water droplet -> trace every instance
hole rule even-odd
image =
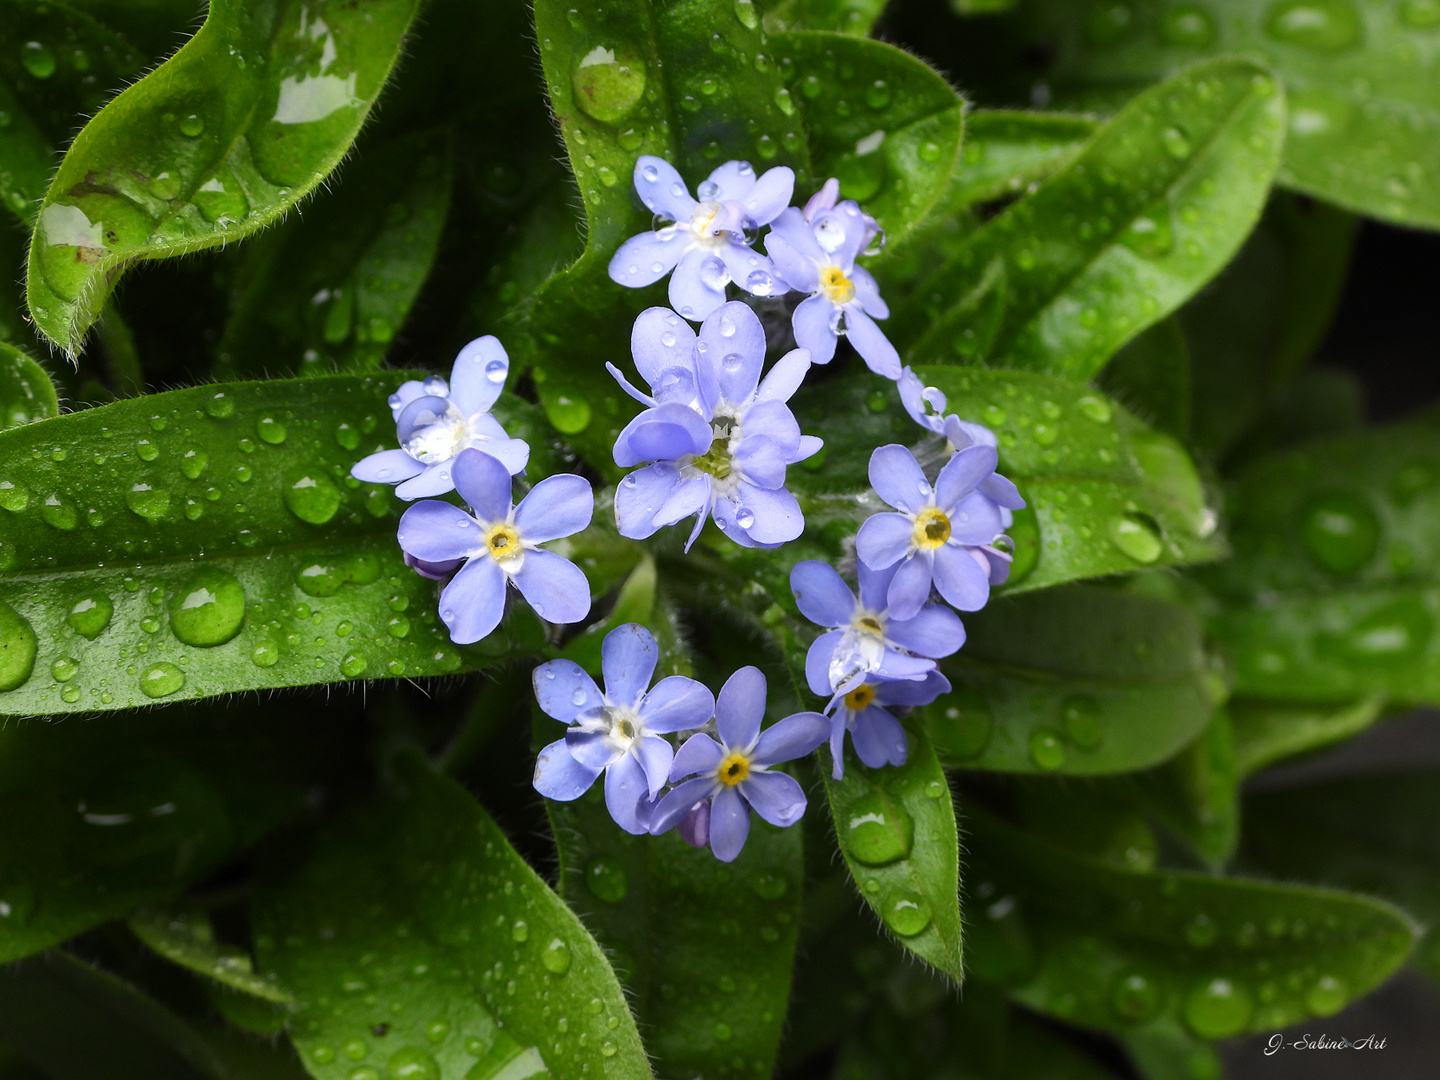
[[[859,798],[842,816],[843,840],[846,851],[858,861],[868,865],[884,865],[908,855],[913,841],[914,823],[907,811],[892,800],[888,800],[879,792],[873,791]]]
[[[1059,733],[1049,728],[1042,727],[1034,730],[1029,739],[1030,757],[1037,768],[1043,771],[1053,771],[1061,767],[1065,760],[1065,752]]]
[[[256,431],[261,440],[272,445],[277,445],[286,441],[287,431],[285,424],[273,417],[266,416],[258,419],[256,423]]]
[[[1161,141],[1164,148],[1171,157],[1180,160],[1187,158],[1192,153],[1192,145],[1186,134],[1178,128],[1172,126],[1163,130],[1161,134]]]
[[[735,14],[740,23],[748,29],[754,30],[760,25],[760,19],[752,0],[735,0],[734,5]]]
[[[1154,563],[1163,552],[1159,526],[1146,514],[1139,512],[1131,512],[1112,518],[1107,529],[1110,540],[1116,548],[1135,561],[1144,564]]]
[[[552,397],[547,396],[543,400],[546,413],[552,425],[563,434],[577,434],[583,431],[589,426],[591,419],[591,407],[583,397],[561,392]]]
[[[572,958],[569,946],[562,940],[554,937],[544,948],[541,953],[541,964],[548,971],[557,975],[562,975],[570,968]]]
[[[57,682],[68,682],[79,670],[79,661],[69,657],[55,659],[51,665],[52,675]]]
[[[884,900],[881,913],[886,924],[897,934],[903,937],[912,937],[924,931],[930,924],[932,915],[930,906],[926,900],[917,894],[901,890],[891,895]]]
[[[21,61],[26,70],[35,78],[44,79],[48,78],[55,72],[57,63],[54,51],[41,42],[32,41],[23,44],[21,48]]]
[[[1424,461],[1415,461],[1402,466],[1393,477],[1390,486],[1390,493],[1393,500],[1401,506],[1408,506],[1418,495],[1437,484],[1437,472],[1433,466]],[[0,484],[0,494],[3,494],[4,484]],[[1435,1],[1440,5],[1440,0]]]
[[[751,883],[752,890],[763,899],[770,900],[777,900],[784,896],[788,889],[788,882],[782,877],[776,874],[766,873],[758,876]]]
[[[893,95],[889,85],[883,80],[878,79],[865,88],[864,97],[867,105],[876,110],[882,110],[888,107],[891,102]]]
[[[1127,247],[1146,258],[1161,258],[1173,249],[1174,239],[1173,228],[1168,210],[1163,204],[1148,214],[1136,216],[1121,237],[1121,242]]]
[[[200,446],[189,446],[183,452],[180,461],[180,470],[187,479],[197,479],[204,471],[208,463],[208,453]]]
[[[1302,541],[1309,555],[1323,568],[1337,574],[1352,574],[1367,565],[1375,555],[1379,543],[1380,527],[1376,514],[1369,504],[1359,496],[1342,491],[1320,495],[1310,500],[1302,511],[1301,530]]]
[[[251,660],[257,667],[266,668],[272,667],[280,660],[280,648],[274,641],[262,640],[254,646],[251,652]]]
[[[148,667],[140,677],[140,688],[145,695],[152,698],[166,697],[178,691],[185,684],[185,674],[180,668],[170,662],[159,662]]]
[[[52,494],[46,497],[41,508],[41,517],[47,524],[61,531],[69,531],[75,528],[79,517],[74,507],[63,500],[58,495]]]
[[[1265,21],[1266,32],[1276,40],[1319,51],[1337,51],[1358,43],[1362,28],[1358,13],[1347,0],[1282,0],[1270,8]]]
[[[755,524],[755,515],[747,507],[742,507],[737,510],[735,517],[736,524],[742,529],[749,529]]]
[[[354,450],[358,448],[360,441],[360,433],[355,427],[347,423],[341,423],[336,428],[334,433],[337,444],[347,450]]]
[[[626,41],[595,45],[577,56],[571,79],[575,100],[580,109],[592,118],[608,123],[615,123],[629,114],[642,99],[646,81],[645,63],[639,51]]]
[[[522,943],[528,940],[529,934],[529,929],[528,924],[525,920],[521,919],[516,921],[512,926],[511,935],[512,940],[517,943]]]
[[[1083,415],[1098,423],[1107,423],[1111,420],[1112,412],[1110,405],[1105,399],[1097,396],[1086,396],[1078,399],[1077,406]]]
[[[367,668],[367,659],[355,651],[345,655],[340,664],[340,670],[345,676],[353,678],[358,676]]]
[[[1088,695],[1071,695],[1063,699],[1060,708],[1062,727],[1066,736],[1072,744],[1083,750],[1097,749],[1103,740],[1102,711],[1096,699]]]
[[[239,632],[245,614],[245,594],[239,582],[233,575],[214,567],[206,567],[191,576],[171,598],[169,606],[171,628],[177,638],[186,644],[197,647],[213,647],[228,641]]]
[[[7,603],[0,601],[0,692],[13,690],[24,684],[32,674],[38,646],[37,638],[30,624]]]
[[[205,403],[206,412],[212,417],[221,419],[231,417],[235,411],[235,404],[233,399],[223,391],[214,394]]]
[[[192,200],[208,223],[241,221],[249,214],[249,204],[232,173],[229,188],[219,176],[213,176],[206,180],[194,192]]]
[[[1241,987],[1226,978],[1216,977],[1202,984],[1191,993],[1185,1004],[1184,1017],[1191,1030],[1202,1039],[1219,1039],[1234,1036],[1245,1030],[1250,1020],[1252,1005],[1249,994]]]
[[[1093,44],[1101,46],[1115,44],[1129,35],[1135,24],[1134,13],[1130,5],[1120,0],[1093,4],[1084,20],[1084,36]]]
[[[1218,935],[1218,929],[1214,921],[1206,914],[1202,912],[1196,914],[1186,925],[1184,929],[1184,937],[1191,946],[1197,948],[1206,948],[1213,944]]]
[[[943,700],[944,708],[931,708],[928,717],[930,734],[942,759],[947,762],[961,762],[977,758],[989,743],[994,724],[993,712],[988,701],[971,687],[957,684]]]
[[[1339,1012],[1346,1004],[1349,996],[1345,985],[1341,980],[1329,975],[1324,975],[1311,987],[1306,996],[1306,1003],[1311,1012],[1317,1016],[1326,1017]]]
[[[180,194],[181,188],[181,181],[179,177],[166,171],[158,174],[151,178],[147,188],[154,197],[167,201],[172,200]]]
[[[141,460],[148,461],[153,461],[159,456],[160,452],[159,448],[152,440],[145,438],[140,438],[136,444],[136,454]]]
[[[1183,47],[1204,48],[1212,44],[1215,36],[1215,24],[1213,16],[1204,8],[1193,5],[1185,4],[1164,8],[1160,24],[1160,37],[1168,44]]]
[[[156,488],[145,482],[135,482],[125,494],[125,502],[129,509],[138,516],[148,521],[158,521],[167,514],[170,506],[170,494],[167,490]]]
[[[66,616],[66,623],[78,633],[89,640],[93,640],[103,632],[109,624],[113,613],[113,602],[106,594],[99,592],[84,594],[76,600]]]
[[[1356,622],[1340,641],[1340,653],[1351,662],[1368,665],[1392,666],[1412,662],[1422,655],[1433,633],[1434,622],[1423,600],[1416,596],[1407,596],[1385,605]],[[1319,636],[1322,652],[1334,652],[1334,644],[1324,632]]]
[[[409,634],[411,626],[409,618],[403,615],[397,615],[388,620],[386,625],[387,633],[394,638],[403,639]]]
[[[414,1047],[402,1047],[389,1058],[386,1065],[386,1075],[389,1080],[441,1080],[442,1072],[435,1058],[425,1050]]]
[[[610,856],[600,856],[590,861],[585,867],[584,878],[587,888],[597,899],[609,903],[619,903],[628,894],[628,877],[619,860]]]
[[[1136,1023],[1150,1019],[1157,1012],[1160,1000],[1159,990],[1150,979],[1140,973],[1132,973],[1121,978],[1116,984],[1111,996],[1111,1003],[1115,1013],[1124,1021]]]
[[[182,135],[188,138],[196,138],[204,132],[205,123],[202,117],[197,114],[188,114],[180,119],[178,126]]]
[[[0,481],[0,507],[12,513],[17,513],[25,509],[29,501],[29,492],[22,486],[8,480]]]
[[[341,505],[343,495],[333,482],[322,473],[316,471],[303,474],[287,483],[282,494],[287,506],[295,516],[310,524],[321,525],[331,520]]]

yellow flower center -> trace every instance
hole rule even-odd
[[[869,684],[865,684],[846,694],[843,699],[846,707],[851,710],[858,712],[868,707],[875,697],[875,687]]]
[[[914,544],[922,550],[932,550],[943,545],[951,535],[951,525],[948,516],[937,507],[930,507],[920,511],[915,520],[913,539]]]
[[[709,449],[705,455],[693,459],[694,466],[720,480],[727,479],[731,470],[731,456],[729,450],[729,434],[714,437]]]
[[[883,635],[883,629],[877,618],[872,615],[867,615],[856,620],[855,624],[857,628],[875,635]]]
[[[722,760],[717,771],[718,778],[724,784],[731,787],[737,785],[746,779],[750,770],[750,763],[748,758],[739,752],[733,752]]]
[[[822,271],[820,277],[821,288],[827,298],[834,304],[841,305],[848,303],[855,298],[855,286],[839,268],[831,266]]]
[[[518,557],[522,551],[519,534],[511,525],[499,523],[492,526],[485,537],[486,548],[495,559],[502,562]]]

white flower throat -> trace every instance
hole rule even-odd
[[[415,459],[426,464],[433,464],[451,459],[472,443],[473,435],[468,420],[453,403],[448,403],[446,412],[431,423],[415,431],[403,447]]]

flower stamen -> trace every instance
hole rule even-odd
[[[721,783],[729,787],[734,787],[746,779],[750,770],[750,761],[745,755],[739,752],[732,752],[722,760],[717,770],[717,776]]]
[[[933,550],[944,545],[951,535],[951,523],[947,515],[937,507],[928,507],[916,515],[913,534],[913,543],[921,550]]]
[[[856,712],[862,711],[870,705],[875,696],[875,687],[870,684],[865,684],[848,693],[843,698],[846,708]]]
[[[839,267],[831,266],[821,271],[820,276],[821,289],[825,295],[833,304],[840,305],[849,304],[855,297],[855,286]]]
[[[518,532],[511,525],[502,522],[492,526],[484,537],[487,552],[499,562],[507,562],[520,556],[523,550]]]

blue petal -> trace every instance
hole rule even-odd
[[[652,284],[673,270],[691,238],[688,229],[667,227],[659,230],[641,233],[627,239],[613,255],[607,267],[610,278],[618,284],[630,288],[641,288]]]
[[[848,625],[854,613],[856,604],[854,595],[836,570],[828,564],[817,560],[805,560],[794,564],[790,574],[790,586],[800,612],[810,621],[823,627],[840,627]]]
[[[532,682],[538,704],[545,714],[564,723],[571,723],[582,713],[602,704],[602,697],[592,678],[575,662],[567,659],[557,659],[537,666],[532,674]]]
[[[792,170],[784,165],[770,168],[760,176],[748,193],[741,197],[750,217],[757,227],[767,225],[777,217],[788,207],[793,196],[795,178]]]
[[[539,481],[515,508],[515,525],[524,543],[540,543],[572,535],[588,527],[593,516],[594,497],[590,482],[575,474],[558,474]]]
[[[647,461],[676,460],[688,454],[702,455],[708,451],[713,439],[713,432],[709,423],[694,408],[675,402],[669,402],[644,411],[631,420],[616,439],[613,454],[617,466],[628,467]]]
[[[701,475],[678,480],[669,492],[664,502],[655,513],[654,521],[657,526],[669,526],[695,514],[703,514],[708,506],[711,495],[712,481],[709,476]]]
[[[746,410],[743,417],[744,435],[742,442],[750,437],[762,435],[774,442],[787,456],[796,452],[799,446],[801,435],[799,425],[788,405],[779,401],[758,402]]]
[[[875,685],[875,701],[882,706],[902,706],[911,707],[930,704],[941,695],[951,691],[951,683],[937,670],[932,670],[922,680],[881,682]]]
[[[648,801],[648,783],[643,768],[634,756],[625,754],[606,770],[604,791],[607,808],[615,821],[623,830],[634,835],[640,835],[648,832],[647,824],[641,820],[639,805],[642,800]]]
[[[899,444],[889,444],[875,449],[870,458],[868,472],[870,483],[883,501],[914,516],[929,505],[931,488],[912,452]]]
[[[651,736],[644,736],[636,743],[633,750],[643,769],[647,782],[647,794],[646,801],[653,800],[667,781],[673,758],[674,752],[669,742],[662,738]]]
[[[363,482],[396,484],[420,473],[426,467],[402,449],[392,449],[372,454],[360,460],[351,468],[351,475]]]
[[[835,650],[845,636],[842,630],[832,630],[818,636],[809,648],[806,658],[806,677],[808,686],[813,693],[822,697],[828,697],[837,689],[830,684],[830,667]]]
[[[997,473],[981,481],[977,487],[978,491],[1006,509],[1016,510],[1025,508],[1025,501],[1012,481]]]
[[[573,728],[565,734],[565,743],[572,757],[589,768],[600,769],[608,767],[620,759],[623,752],[614,745],[606,731],[589,731]]]
[[[857,755],[864,764],[871,768],[880,768],[888,764],[897,766],[905,764],[908,754],[908,741],[902,726],[892,715],[884,710],[872,705],[857,714],[850,726],[852,741]]]
[[[483,557],[466,562],[441,593],[439,600],[440,616],[449,629],[452,640],[459,644],[469,644],[487,637],[498,625],[504,613],[506,585],[506,576],[493,558]]]
[[[835,326],[835,316],[838,309],[822,294],[817,293],[802,301],[797,307],[792,317],[792,327],[798,347],[809,350],[813,364],[828,364],[835,354],[838,338]]]
[[[852,268],[849,277],[856,290],[856,298],[861,304],[868,315],[875,319],[884,319],[889,317],[889,310],[880,294],[878,284],[870,273],[864,268],[857,266]]]
[[[764,377],[758,388],[756,398],[758,402],[778,401],[785,402],[798,390],[811,366],[811,357],[807,349],[798,348],[787,353],[778,360]]]
[[[714,773],[725,755],[724,749],[709,735],[702,733],[695,733],[676,752],[671,768],[669,777],[672,782],[697,774],[708,777]]]
[[[631,335],[631,350],[638,373],[654,390],[663,371],[673,368],[693,369],[693,352],[696,336],[693,329],[668,308],[652,307],[642,312],[633,325]]]
[[[613,629],[605,637],[602,643],[602,666],[606,696],[612,704],[633,710],[637,707],[649,684],[658,660],[658,645],[648,629],[637,623],[627,623]]]
[[[638,713],[647,730],[662,734],[669,734],[701,727],[714,715],[714,696],[702,683],[686,677],[676,675],[663,678],[645,695],[638,708]]]
[[[507,438],[495,440],[483,438],[475,438],[468,445],[499,460],[512,476],[523,472],[528,462],[530,451],[529,444],[522,439],[516,438]]]
[[[460,350],[453,367],[449,385],[451,399],[466,417],[489,411],[503,389],[509,369],[509,358],[502,344],[491,334],[472,340]]]
[[[662,158],[650,155],[643,155],[637,159],[633,175],[635,188],[642,202],[652,213],[661,215],[676,221],[688,221],[697,204],[689,194],[683,181],[676,169]]]
[[[956,452],[940,471],[936,481],[936,505],[948,514],[952,514],[963,498],[972,492],[982,480],[994,473],[997,463],[996,447],[985,445],[976,445]]]
[[[749,808],[733,788],[722,788],[714,797],[711,803],[710,837],[712,851],[721,862],[732,862],[743,848],[749,831]]]
[[[804,530],[804,519],[797,500],[789,491],[783,488],[767,489],[742,480],[737,486],[739,505],[753,514],[754,523],[744,527],[749,537],[760,545],[778,545],[798,538]]]
[[[542,549],[529,549],[525,553],[520,570],[513,575],[516,586],[529,604],[546,621],[560,625],[581,622],[589,612],[591,604],[589,583],[584,574],[575,564],[552,552]]]
[[[886,649],[881,657],[879,666],[873,675],[883,680],[900,680],[907,681],[923,679],[927,674],[935,670],[935,661],[929,658],[913,656],[901,653],[893,649]]]
[[[439,496],[454,490],[452,475],[454,459],[450,459],[427,466],[417,475],[399,484],[396,489],[396,495],[403,499],[410,500]]]
[[[770,489],[782,487],[785,481],[787,462],[787,455],[776,442],[766,436],[747,432],[733,454],[732,463],[743,479],[759,487]]]
[[[832,727],[829,719],[817,712],[807,711],[786,717],[762,732],[751,755],[753,764],[768,766],[800,758],[812,752],[826,740]]]
[[[633,539],[646,539],[660,527],[656,523],[656,513],[665,503],[673,489],[683,482],[674,466],[668,462],[660,462],[635,471],[624,477],[616,489],[615,504],[615,517],[620,535]]]
[[[858,558],[868,567],[874,570],[884,570],[894,565],[909,554],[912,548],[914,525],[911,518],[901,513],[880,512],[872,515],[862,524],[856,535],[856,550]]]
[[[887,603],[891,619],[906,620],[914,618],[929,599],[933,580],[935,559],[933,552],[917,552],[898,566],[887,595]]]
[[[924,657],[939,658],[951,655],[963,646],[966,636],[964,627],[958,615],[944,606],[931,604],[922,608],[915,617],[907,620],[889,619],[886,626],[886,641],[897,647]]]
[[[979,546],[993,543],[994,538],[1004,529],[1001,509],[987,497],[976,491],[962,499],[950,517],[951,533],[947,545]]]
[[[756,183],[756,177],[752,166],[748,162],[733,160],[721,165],[712,171],[699,189],[702,199],[716,201],[743,200],[750,194]]]
[[[807,283],[792,277],[782,264],[782,271],[795,288],[808,292],[816,287],[819,266],[829,264],[829,258],[816,239],[811,225],[805,218],[800,210],[792,207],[781,212],[771,223],[771,230],[766,238],[768,251],[771,240],[776,240],[788,246],[795,258],[811,268],[811,278]]]
[[[400,520],[397,537],[403,551],[425,562],[442,563],[483,554],[484,539],[474,519],[453,505],[435,500],[427,500],[409,506]]]
[[[558,801],[573,801],[589,790],[595,780],[600,774],[600,770],[588,768],[574,759],[568,751],[565,740],[561,739],[546,746],[538,753],[533,778],[533,785],[542,796]]]
[[[871,371],[885,378],[896,379],[900,377],[902,368],[898,351],[870,316],[863,310],[858,302],[852,302],[846,306],[844,315],[847,334],[851,342]]]
[[[716,714],[717,728],[721,739],[729,749],[748,752],[758,738],[761,721],[764,715],[767,687],[764,675],[755,666],[745,666],[733,673],[722,687],[716,701]]]
[[[668,293],[673,308],[682,316],[693,321],[703,320],[725,302],[724,281],[729,281],[723,262],[699,245],[692,247],[684,253],[670,279]]]
[[[934,566],[934,585],[946,602],[961,611],[977,611],[984,607],[989,597],[989,567],[982,554],[978,560],[971,550],[954,544],[946,544],[935,551]]]
[[[886,598],[890,581],[894,578],[895,565],[879,570],[872,569],[862,560],[857,559],[857,573],[860,602],[863,607],[874,612],[885,612],[887,605]]]
[[[702,358],[700,362],[714,365],[721,398],[736,406],[745,405],[754,396],[760,376],[766,349],[766,335],[758,317],[750,307],[737,300],[723,305],[706,318],[699,331],[697,352]]]
[[[649,814],[649,831],[657,836],[673,827],[700,802],[708,799],[717,785],[713,779],[708,776],[687,781],[678,785],[662,798]]]
[[[679,835],[686,844],[697,849],[709,846],[709,836],[710,802],[706,799],[695,804],[683,817],[679,825]]]
[[[488,524],[506,520],[511,507],[511,474],[499,460],[478,450],[466,448],[453,460],[452,473],[456,490],[483,523]]]
[[[742,796],[764,820],[778,827],[788,827],[798,821],[803,815],[806,808],[806,798],[803,790],[795,779],[781,772],[759,771],[753,772],[739,786]],[[714,830],[712,825],[712,845]]]

